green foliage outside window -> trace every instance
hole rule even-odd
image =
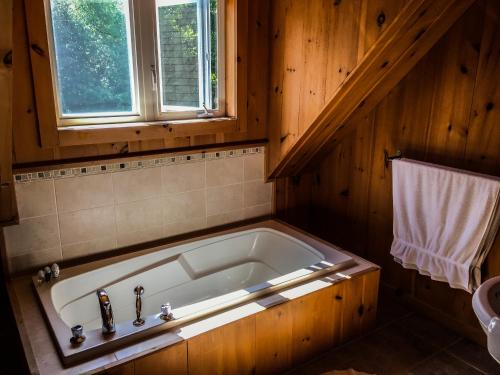
[[[54,31],[58,78],[62,110],[63,114],[103,112],[120,112],[132,110],[132,99],[130,77],[129,56],[125,15],[123,10],[128,1],[123,0],[52,0],[52,21]]]

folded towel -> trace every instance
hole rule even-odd
[[[500,178],[479,174],[411,160],[402,159],[393,161],[393,207],[394,213],[393,226],[394,238],[391,249],[391,254],[403,267],[417,270],[422,274],[430,276],[434,280],[448,282],[451,287],[463,289],[472,292],[481,284],[480,267],[493,243],[500,220]]]

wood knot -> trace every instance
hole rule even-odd
[[[3,60],[3,64],[7,67],[11,67],[12,65],[12,50],[10,50],[4,55]]]
[[[462,74],[467,74],[468,72],[468,68],[463,64],[460,65],[460,70]]]
[[[385,13],[382,11],[377,17],[377,25],[380,27],[385,23],[386,19]]]
[[[486,105],[486,111],[491,111],[494,107],[494,103],[492,102],[488,102]]]
[[[384,62],[381,66],[381,68],[385,68],[389,63],[388,61],[384,61]]]
[[[421,38],[421,37],[426,31],[426,29],[423,29],[419,31],[415,37],[414,41],[415,40],[416,41]]]
[[[334,6],[337,6],[341,4],[341,0],[334,0],[333,3]]]
[[[335,297],[336,300],[341,300],[344,298],[342,297],[343,296],[337,295]]]
[[[358,315],[361,316],[365,313],[364,312],[365,309],[363,304],[361,304],[358,309]]]
[[[348,197],[349,195],[349,189],[345,189],[341,191],[340,194],[340,195],[344,197]]]
[[[37,44],[33,43],[32,45],[31,43],[31,49],[37,54],[41,56],[44,56],[45,54],[44,50],[39,46]]]

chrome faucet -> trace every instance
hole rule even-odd
[[[115,333],[115,326],[113,314],[111,304],[109,297],[107,293],[104,289],[98,289],[96,292],[99,301],[100,309],[102,320],[102,330],[103,334]]]

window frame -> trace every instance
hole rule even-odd
[[[129,55],[131,59],[131,83],[134,87],[133,96],[133,101],[135,112],[120,114],[108,113],[91,114],[63,115],[61,108],[61,96],[59,91],[51,10],[51,0],[43,0],[44,6],[48,49],[49,53],[53,96],[58,128],[93,126],[108,126],[167,121],[192,120],[208,118],[222,118],[226,116],[225,79],[225,0],[219,0],[217,4],[218,23],[217,46],[218,78],[218,106],[217,110],[173,111],[162,112],[162,90],[159,69],[161,57],[158,50],[159,40],[156,0],[126,0],[129,9],[127,29],[131,35],[127,38],[130,44]],[[209,0],[201,0],[208,3]],[[152,35],[149,39],[146,35]]]

